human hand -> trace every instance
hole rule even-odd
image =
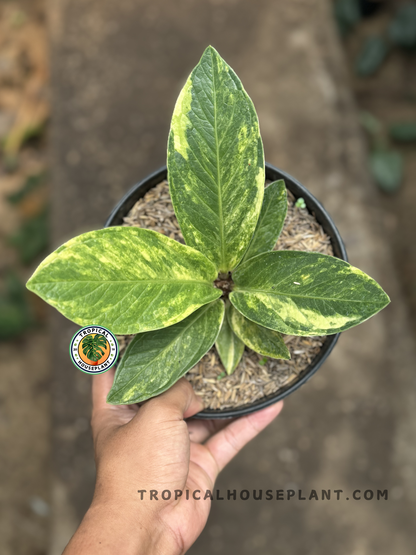
[[[93,377],[93,401],[92,426],[97,472],[96,484],[93,501],[79,528],[66,548],[64,555],[124,554],[161,553],[165,555],[185,553],[204,529],[210,509],[210,499],[202,499],[206,490],[212,490],[218,474],[237,453],[278,415],[282,407],[282,402],[233,421],[193,420],[184,421],[203,409],[201,400],[197,397],[188,381],[183,377],[172,388],[142,405],[110,405],[105,401],[114,379],[114,369],[104,374]],[[159,491],[158,500],[150,500],[150,489]],[[171,492],[170,500],[160,499],[163,489]],[[194,499],[192,493],[201,490],[201,499]],[[141,500],[140,490],[146,490]],[[185,497],[188,489],[189,500]]]

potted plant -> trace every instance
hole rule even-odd
[[[291,356],[287,338],[300,338],[310,345],[318,337],[320,346],[295,379],[270,394],[266,392],[252,403],[202,411],[201,417],[233,416],[259,409],[290,393],[314,373],[335,344],[338,334],[370,318],[389,303],[389,297],[371,277],[348,264],[339,234],[326,212],[305,188],[285,173],[265,164],[257,116],[253,104],[235,73],[212,47],[208,47],[181,91],[174,110],[168,144],[167,166],[137,186],[117,206],[104,229],[83,234],[65,243],[42,262],[28,282],[27,287],[80,326],[95,325],[106,327],[118,335],[133,336],[118,366],[108,402],[115,404],[140,403],[166,390],[211,352],[214,344],[225,371],[224,383],[234,375],[245,352],[257,356],[258,368],[270,361],[288,361]],[[292,250],[273,250],[288,218],[288,206],[292,220],[312,221],[327,238],[327,253]],[[153,193],[153,203],[156,190],[158,202],[171,203],[170,228],[149,216],[144,222],[148,230],[128,218],[129,211]],[[265,188],[265,179],[274,181]]]

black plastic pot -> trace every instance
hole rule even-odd
[[[289,395],[310,379],[328,357],[335,345],[340,334],[335,334],[327,337],[319,353],[313,361],[300,375],[297,381],[264,398],[253,403],[238,408],[219,410],[207,409],[197,414],[195,418],[207,419],[230,418],[242,416],[266,407]],[[287,187],[296,198],[303,197],[309,212],[313,213],[315,217],[331,240],[335,256],[347,262],[347,255],[344,244],[336,227],[329,215],[317,200],[304,186],[291,176],[266,162],[266,179],[273,181],[284,178]],[[121,200],[114,209],[106,222],[105,227],[121,225],[124,218],[139,199],[143,197],[149,190],[167,178],[167,170],[166,166],[156,171],[134,186]]]

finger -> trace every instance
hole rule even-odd
[[[207,439],[230,423],[230,420],[225,420],[220,419],[216,420],[203,420],[191,419],[187,421],[190,438],[191,441],[197,443],[204,443]]]
[[[92,377],[92,402],[93,410],[107,409],[110,405],[107,404],[106,399],[109,392],[113,384],[114,380],[115,368],[112,368],[106,372],[102,374],[96,375]]]
[[[191,385],[186,378],[180,378],[170,389],[158,396],[146,402],[143,406],[146,410],[146,412],[150,411],[154,413],[157,418],[162,418],[163,420],[188,418],[192,416],[203,409],[203,402],[195,393]]]
[[[220,472],[241,449],[261,431],[275,419],[282,409],[283,403],[282,401],[267,408],[238,419],[234,421],[209,439],[205,444],[216,463],[217,471]]]

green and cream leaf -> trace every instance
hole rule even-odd
[[[273,250],[279,236],[283,227],[287,212],[287,193],[284,180],[280,180],[270,184],[265,190],[262,208],[252,240],[243,258],[241,263],[248,260],[261,253]]]
[[[216,345],[217,350],[222,363],[228,375],[232,374],[238,365],[242,357],[244,350],[244,343],[236,336],[231,327],[229,320],[229,313],[232,307],[228,301],[225,311],[225,315],[220,332],[217,338]]]
[[[235,286],[230,298],[233,305],[247,318],[263,326],[285,334],[309,336],[334,334],[348,329],[366,320],[378,312],[389,303],[389,298],[379,285],[370,277],[360,270],[337,258],[317,253],[294,251],[275,251],[260,255],[244,263],[232,274]]]
[[[173,205],[183,235],[187,244],[201,251],[212,261],[220,272],[226,272],[236,267],[250,243],[261,209],[264,190],[264,156],[257,115],[252,102],[235,73],[212,47],[207,47],[199,63],[192,72],[180,94],[174,110],[168,144],[168,178]]]
[[[139,334],[131,341],[117,369],[113,385],[107,398],[108,402],[112,404],[129,404],[142,402],[167,390],[202,358],[215,342],[224,318],[224,304],[220,299],[204,306],[177,324],[163,329]]]
[[[132,334],[170,326],[185,318],[201,306],[217,299],[222,294],[212,283],[217,274],[214,265],[201,253],[154,231],[132,227],[113,227],[86,233],[67,242],[44,260],[28,282],[27,287],[70,319],[82,326],[95,324],[106,327],[116,334]]]
[[[290,359],[290,353],[279,332],[261,326],[245,318],[236,308],[232,307],[228,315],[229,320],[233,331],[245,345],[254,351],[268,357],[279,359]]]

